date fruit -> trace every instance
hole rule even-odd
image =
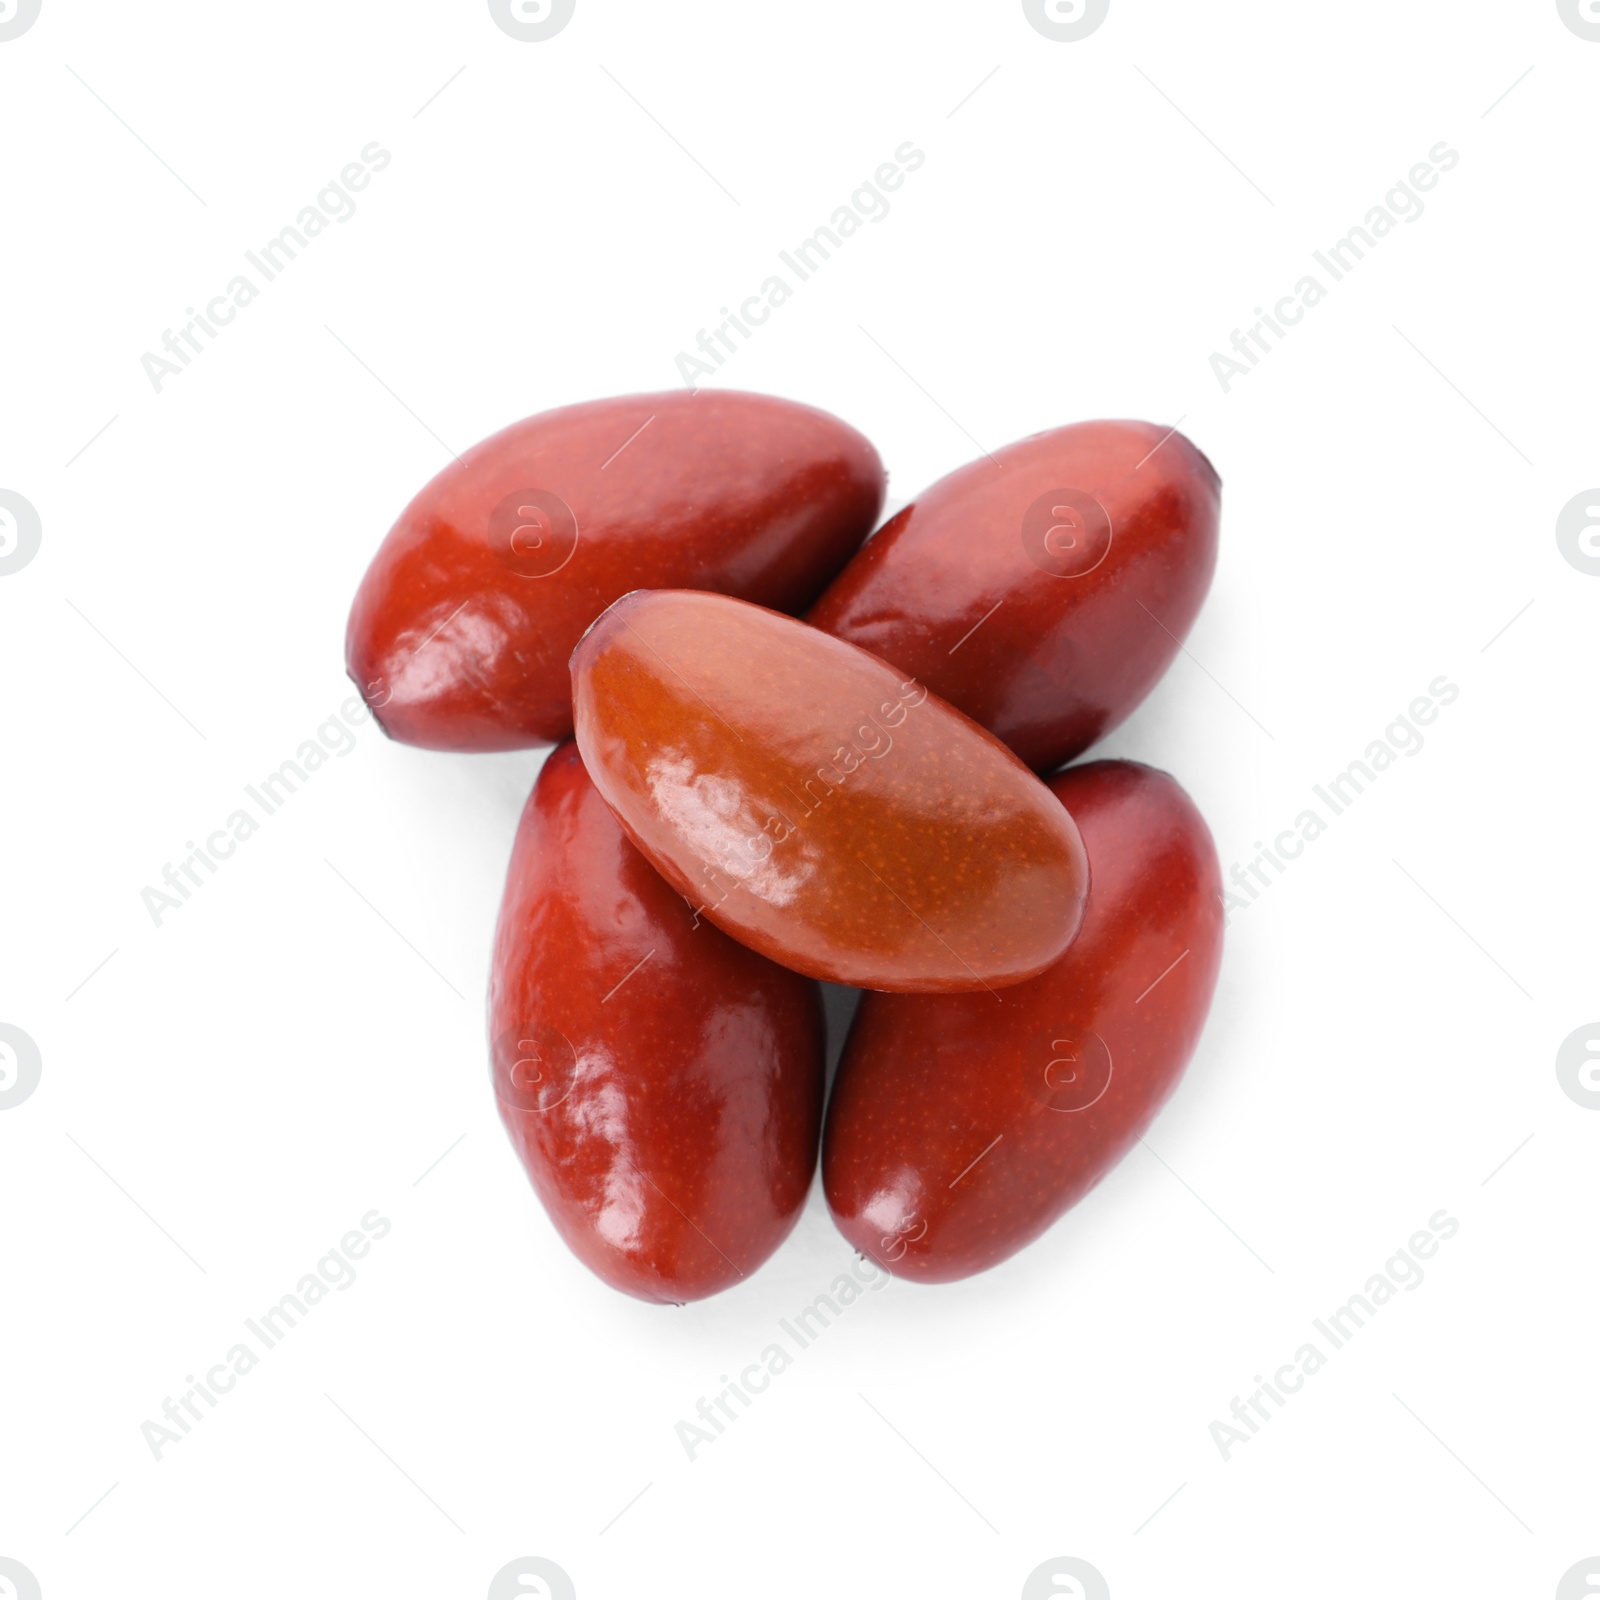
[[[603,1281],[643,1300],[680,1303],[710,1295],[753,1273],[792,1231],[816,1167],[824,1078],[824,1023],[819,986],[741,946],[701,921],[628,842],[570,742],[549,755],[527,804],[516,837],[495,941],[490,996],[493,1081],[503,1122],[540,1198],[566,1244]]]
[[[828,1109],[823,1160],[825,1193],[836,1222],[851,1244],[899,1276],[928,1283],[959,1279],[992,1267],[1034,1240],[1106,1175],[1144,1132],[1177,1083],[1200,1037],[1220,966],[1223,925],[1220,873],[1210,832],[1190,799],[1170,776],[1137,763],[1104,760],[1069,769],[1049,784],[1078,822],[1088,852],[1092,881],[1081,933],[1067,955],[1043,975],[998,995],[864,995],[845,1048]]]
[[[637,587],[693,587],[737,594],[785,611],[806,607],[867,537],[881,508],[885,473],[876,451],[860,433],[820,410],[768,396],[710,390],[631,396],[575,405],[522,420],[473,447],[430,481],[400,515],[363,578],[350,614],[345,645],[348,671],[381,726],[395,739],[429,748],[460,751],[506,750],[556,742],[572,732],[568,657],[586,627],[617,597]]]
[[[910,992],[998,989],[1042,971],[1061,955],[1077,931],[1088,881],[1083,845],[1072,819],[1041,782],[998,741],[916,683],[868,653],[774,612],[727,597],[685,591],[630,594],[606,610],[580,642],[572,661],[576,737],[596,785],[640,851],[708,919],[745,944],[798,971],[846,985]]]
[[[807,615],[812,625],[882,656],[993,732],[1036,771],[1047,772],[1081,753],[1130,714],[1170,665],[1208,590],[1216,559],[1221,481],[1207,459],[1181,434],[1146,423],[1098,420],[1022,439],[941,479],[888,522],[838,576]]]

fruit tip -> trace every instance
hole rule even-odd
[[[612,602],[591,621],[578,640],[569,656],[568,666],[571,671],[577,655],[590,635],[610,613],[627,602],[651,591],[641,588],[624,593]]]

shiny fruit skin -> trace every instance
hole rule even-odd
[[[1208,461],[1183,435],[1145,422],[1099,421],[1064,427],[1014,443],[939,480],[884,526],[825,591],[806,618],[816,626],[882,656],[996,734],[1036,771],[1047,772],[1080,754],[1129,715],[1169,667],[1203,603],[1216,562],[1221,481]]]
[[[1078,928],[1087,882],[1083,846],[1071,818],[1032,773],[995,739],[880,660],[785,616],[725,596],[658,590],[626,596],[597,621],[572,656],[576,736],[591,775],[633,841],[671,883],[731,936],[790,968],[842,984],[912,993],[996,989],[1038,973],[1060,956]]]
[[[493,1082],[502,1120],[547,1212],[571,1250],[607,1284],[644,1300],[677,1304],[711,1295],[754,1273],[790,1232],[804,1204],[816,1165],[824,1080],[824,1025],[820,992],[815,982],[776,966],[700,920],[630,844],[593,786],[573,743],[550,754],[525,808],[514,845],[494,946],[490,999]]]
[[[1045,974],[999,995],[864,996],[847,1042],[828,1109],[823,1162],[825,1193],[835,1220],[851,1244],[900,1276],[929,1283],[959,1279],[993,1267],[1036,1238],[1105,1176],[1143,1134],[1180,1079],[1200,1037],[1220,966],[1223,926],[1220,873],[1210,832],[1190,799],[1170,776],[1134,762],[1103,761],[1072,768],[1049,783],[1077,821],[1090,857],[1091,887],[1082,929],[1069,953]]]
[[[636,587],[686,586],[735,593],[783,610],[801,611],[857,549],[881,510],[885,474],[873,446],[855,430],[823,411],[772,397],[711,390],[621,397],[575,405],[525,419],[481,442],[431,480],[405,509],[370,564],[351,609],[346,640],[347,670],[385,731],[398,741],[456,752],[504,750],[557,742],[571,733],[568,656],[586,627],[613,599]]]

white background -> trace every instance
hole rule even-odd
[[[41,552],[0,584],[5,823],[0,1018],[38,1042],[42,1082],[0,1121],[0,1555],[26,1565],[48,1600],[91,1595],[480,1595],[513,1557],[557,1561],[584,1600],[613,1596],[1013,1595],[1052,1556],[1091,1561],[1116,1596],[1554,1595],[1565,1571],[1600,1551],[1595,1226],[1600,1115],[1563,1094],[1553,1066],[1561,1040],[1596,1017],[1593,667],[1600,582],[1561,557],[1558,513],[1597,481],[1594,112],[1600,57],[1555,6],[1114,2],[1104,27],[1078,44],[1046,40],[1017,5],[579,1],[574,22],[544,44],[510,39],[483,5],[45,4],[36,25],[0,49],[4,206],[0,483],[38,508]],[[482,993],[504,862],[539,753],[456,758],[388,744],[371,724],[158,929],[140,895],[336,711],[347,603],[393,515],[448,456],[513,418],[576,399],[676,385],[675,358],[909,139],[927,163],[713,380],[815,402],[865,430],[890,464],[892,505],[987,446],[1087,416],[1179,421],[1225,478],[1222,562],[1188,649],[1144,708],[1100,749],[1174,771],[1210,818],[1225,867],[1248,861],[1442,673],[1461,689],[1454,706],[1230,926],[1220,991],[1200,1053],[1148,1143],[1039,1244],[975,1281],[867,1294],[692,1463],[673,1429],[852,1261],[816,1190],[792,1240],[750,1284],[685,1310],[635,1304],[592,1279],[558,1244],[500,1130],[486,1073]],[[140,1430],[374,1207],[393,1222],[349,1291],[333,1294],[158,1464]],[[373,139],[394,159],[335,224],[158,395],[139,362]],[[1207,1430],[1442,1207],[1461,1224],[1427,1269],[1226,1463]],[[1443,139],[1461,162],[1260,366],[1224,394],[1208,362]]]

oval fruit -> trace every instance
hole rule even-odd
[[[347,669],[382,727],[397,740],[430,748],[465,751],[506,750],[559,741],[572,732],[568,657],[586,627],[612,601],[633,588],[687,586],[735,593],[783,610],[803,610],[858,547],[881,510],[885,474],[876,452],[861,434],[821,410],[762,395],[684,391],[592,401],[524,419],[473,447],[429,482],[402,513],[364,576],[350,613],[346,644]]]
[[[788,617],[730,598],[683,591],[636,592],[609,608],[572,656],[577,740],[594,781],[634,842],[665,877],[725,932],[784,965],[837,983],[908,992],[998,988],[1043,970],[1064,951],[1078,928],[1087,881],[1083,846],[1072,820],[1034,775],[994,738],[882,661]]]
[[[788,1235],[800,1213],[815,1169],[823,1094],[824,1028],[820,991],[814,982],[770,963],[700,920],[627,841],[569,742],[547,759],[518,826],[495,942],[490,994],[493,1079],[502,1120],[550,1218],[572,1251],[606,1283],[645,1300],[679,1303],[713,1294],[752,1274]]]
[[[1171,776],[1129,761],[1105,761],[1070,769],[1049,785],[1076,818],[1088,851],[1092,884],[1081,932],[1066,957],[1044,974],[998,997],[864,995],[846,1045],[828,1111],[823,1160],[825,1194],[838,1226],[853,1245],[900,1276],[927,1282],[952,1281],[993,1267],[1033,1240],[1104,1177],[1141,1135],[1176,1085],[1200,1037],[1220,965],[1223,919],[1220,873],[1210,832],[1190,799]]]
[[[833,582],[807,616],[814,626],[880,655],[995,733],[1034,769],[1047,772],[1078,755],[1128,716],[1171,664],[1207,593],[1216,559],[1221,481],[1207,459],[1181,434],[1146,423],[1105,421],[1060,428],[1014,443],[939,480],[886,524]]]

